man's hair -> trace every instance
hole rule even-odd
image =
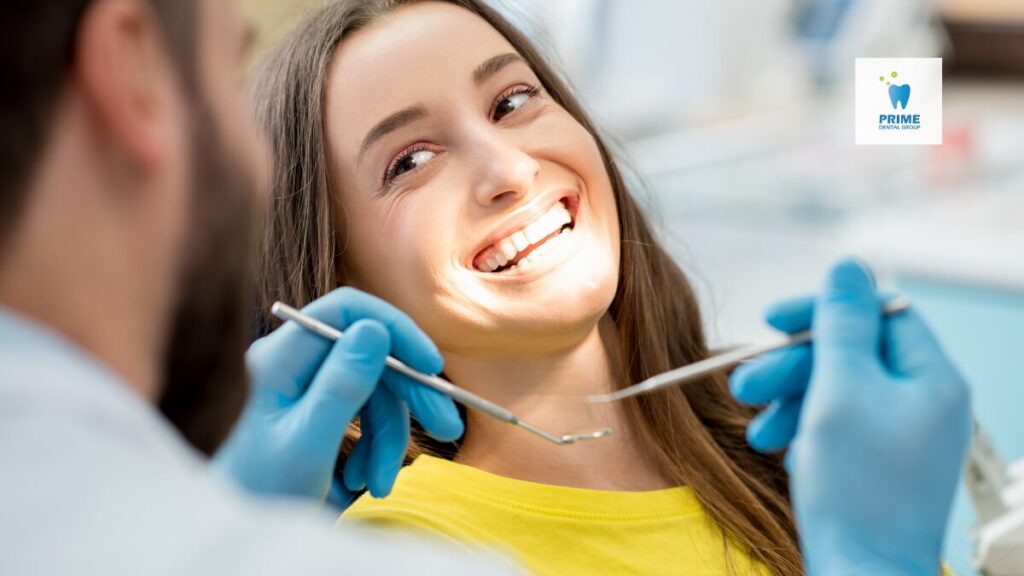
[[[47,143],[59,98],[73,62],[79,24],[92,0],[3,0],[0,4],[0,163],[0,258],[9,242],[27,200],[29,182]],[[193,85],[195,65],[194,0],[147,0],[157,17],[165,43],[181,73],[182,80],[188,85]]]
[[[252,266],[246,256],[252,252],[255,217],[248,220],[242,212],[255,197],[245,171],[238,166],[217,130],[214,115],[199,91],[197,0],[138,0],[153,13],[161,40],[187,97],[191,100],[192,210],[186,261],[179,273],[178,300],[162,362],[162,388],[158,402],[160,411],[194,447],[210,455],[225,438],[245,404],[248,381],[243,357],[250,337]],[[4,100],[0,113],[0,260],[11,242],[29,199],[31,179],[56,127],[53,120],[74,65],[78,34],[93,0],[0,0],[0,81]]]

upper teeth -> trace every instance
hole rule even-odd
[[[483,251],[476,264],[477,268],[484,272],[491,272],[506,265],[519,254],[572,222],[571,215],[562,203],[558,202],[547,212],[538,219],[524,228],[495,243]]]

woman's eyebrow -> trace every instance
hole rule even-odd
[[[480,85],[502,69],[512,63],[525,61],[518,53],[505,53],[489,58],[478,66],[473,73],[473,80],[476,85]]]
[[[422,105],[416,105],[390,115],[375,125],[364,138],[360,147],[357,163],[361,161],[364,154],[373,143],[385,135],[428,115],[427,111]],[[475,84],[480,85],[507,66],[513,63],[525,61],[518,53],[506,53],[491,57],[479,65],[473,72],[473,80]]]
[[[385,135],[427,115],[427,111],[422,105],[415,105],[392,114],[375,125],[367,134],[363,140],[358,157],[359,161],[368,148],[377,140]]]

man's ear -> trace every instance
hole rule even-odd
[[[170,60],[162,43],[156,15],[144,0],[96,0],[89,3],[81,21],[76,46],[73,74],[82,91],[87,107],[107,137],[145,170],[159,170],[167,157],[169,122],[173,122],[171,110],[177,88]]]

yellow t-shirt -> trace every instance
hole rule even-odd
[[[740,546],[726,540],[688,487],[644,492],[615,492],[554,486],[501,477],[472,467],[429,456],[420,456],[400,473],[390,496],[382,500],[363,495],[344,513],[341,522],[359,521],[389,528],[395,527],[425,530],[461,543],[482,544],[503,550],[534,574],[558,576],[687,575],[726,575],[727,552],[735,575],[768,575],[768,569],[751,559]]]

